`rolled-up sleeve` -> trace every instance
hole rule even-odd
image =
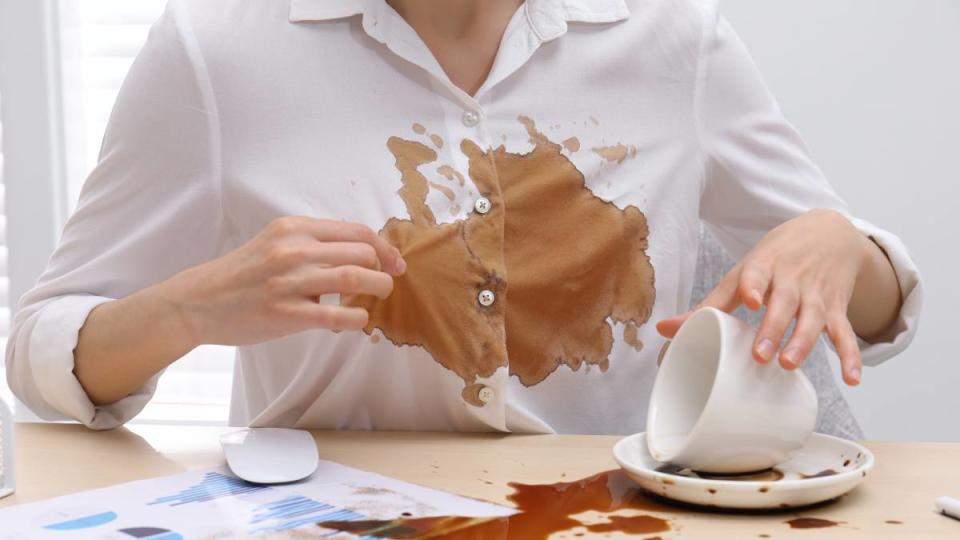
[[[833,209],[847,216],[855,226],[875,241],[886,253],[897,275],[904,303],[896,322],[881,342],[871,343],[860,340],[863,362],[868,365],[875,365],[897,354],[909,344],[915,334],[922,301],[922,288],[919,273],[905,246],[897,236],[853,216],[844,201],[836,194],[812,159],[798,133],[787,121],[763,81],[754,63],[728,22],[717,13],[715,1],[707,1],[704,21],[695,97],[696,119],[703,155],[703,186],[701,202],[701,216],[708,228],[734,257],[742,258],[769,230],[813,208]]]
[[[154,24],[147,41],[122,86],[104,137],[99,162],[82,188],[77,208],[66,224],[60,241],[37,285],[21,298],[12,326],[6,354],[8,384],[19,399],[40,416],[47,419],[74,419],[96,429],[112,428],[134,417],[150,399],[156,386],[157,377],[118,402],[104,406],[94,406],[74,375],[74,353],[79,333],[90,311],[100,304],[121,298],[212,258],[218,253],[222,218],[220,198],[219,127],[213,91],[184,9],[177,0],[170,2],[163,16]]]

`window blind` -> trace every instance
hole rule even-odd
[[[96,163],[104,131],[120,87],[133,61],[146,39],[150,27],[163,11],[165,0],[61,0],[61,34],[65,119],[65,134],[69,184],[68,188],[71,210],[75,204],[83,181]],[[161,378],[155,398],[137,418],[138,422],[163,423],[224,423],[227,418],[233,362],[233,348],[208,346],[199,348],[171,366]]]

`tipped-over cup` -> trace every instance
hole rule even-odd
[[[714,308],[702,308],[691,315],[678,331],[665,354],[654,384],[648,413],[646,439],[651,455],[656,460],[699,471],[719,473],[742,473],[766,469],[788,460],[792,452],[800,448],[813,431],[817,414],[817,394],[811,383],[800,370],[786,370],[775,361],[763,365],[753,358],[752,349],[757,330],[745,322]]]

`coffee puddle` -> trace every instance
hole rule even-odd
[[[499,518],[476,518],[456,516],[417,518],[403,518],[392,520],[334,521],[317,523],[320,527],[374,538],[407,539],[447,538],[457,540],[478,539],[531,540],[547,539],[551,534],[578,529],[593,533],[647,534],[671,531],[670,521],[651,515],[606,515],[606,521],[587,524],[574,516],[587,512],[610,514],[622,510],[645,511],[677,511],[673,508],[649,498],[622,471],[615,470],[600,473],[577,481],[548,484],[532,484],[510,483],[514,491],[508,498],[520,512],[511,516]]]
[[[804,517],[802,518],[797,518],[786,521],[792,529],[806,529],[823,528],[836,526],[842,523],[830,520],[818,518],[812,518]]]

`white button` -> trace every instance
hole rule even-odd
[[[462,120],[465,126],[472,127],[476,126],[479,122],[479,115],[473,111],[469,110],[464,113]]]
[[[482,306],[487,307],[491,306],[495,300],[495,296],[493,291],[487,290],[482,290],[478,296],[478,301]]]
[[[485,386],[479,390],[478,395],[478,399],[485,404],[492,400],[494,396],[493,390]]]
[[[477,213],[481,214],[485,214],[489,212],[491,208],[491,203],[489,199],[484,197],[480,197],[475,201],[474,208]]]

